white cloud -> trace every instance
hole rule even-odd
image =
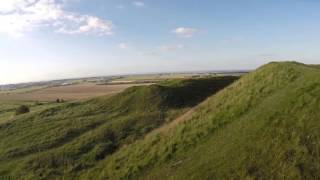
[[[90,34],[107,35],[111,35],[113,26],[112,22],[107,20],[103,20],[97,17],[90,15],[83,15],[71,12],[65,11],[62,5],[65,1],[51,0],[8,0],[0,2],[0,33],[6,33],[14,37],[20,37],[27,33],[38,29],[42,27],[51,27],[55,28],[57,32],[61,33],[72,34]]]
[[[198,31],[198,29],[185,27],[179,27],[174,30],[172,32],[180,37],[186,38],[190,38],[194,36]]]
[[[133,5],[139,7],[144,7],[145,6],[144,2],[140,1],[135,1],[134,0]]]
[[[111,35],[113,34],[112,29],[113,25],[111,21],[103,20],[98,18],[94,16],[87,15],[84,15],[77,18],[79,19],[75,19],[74,24],[65,24],[60,27],[57,31],[58,33],[71,34],[89,34],[106,35]]]
[[[128,44],[126,43],[121,43],[117,46],[122,49],[127,49],[128,48]]]
[[[35,3],[36,3],[37,0],[2,0],[4,1],[0,1],[0,13],[8,13],[14,11],[18,9],[22,9],[24,7],[29,6]]]

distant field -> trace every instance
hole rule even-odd
[[[25,93],[33,91],[38,90],[45,88],[44,86],[34,86],[32,87],[24,88],[12,90],[0,90],[0,95],[5,94],[21,93]]]
[[[131,75],[122,77],[114,81],[146,81],[148,80],[153,81],[169,79],[179,79],[197,77],[203,77],[212,76],[215,74],[207,73],[169,73],[166,73],[162,74],[155,74],[137,75]]]
[[[85,84],[81,84],[65,86],[54,87],[34,90],[24,92],[4,93],[0,93],[0,101],[55,101],[56,99],[73,100],[78,100],[85,99],[98,96],[118,93],[129,87],[140,85],[147,85],[145,84],[128,84],[106,85],[98,85],[91,83],[87,83]]]

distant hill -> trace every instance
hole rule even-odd
[[[133,144],[122,148],[110,157],[104,160],[88,172],[82,174],[83,179],[320,179],[320,70],[311,66],[293,62],[286,62],[282,63],[270,63],[243,77],[238,81],[206,100],[197,107],[192,115],[186,118],[186,120],[167,131],[161,131],[151,134],[144,139]]]
[[[0,125],[0,177],[10,177],[13,179],[50,179],[64,176],[69,177],[76,176],[81,172],[85,172],[113,154],[120,149],[129,145],[137,140],[142,138],[148,133],[164,124],[168,123],[202,101],[206,98],[222,89],[239,78],[230,76],[230,77],[201,78],[182,80],[172,80],[164,81],[156,85],[137,87],[132,87],[117,95],[110,97],[101,97],[83,102],[69,103],[42,111],[24,115],[17,116],[12,120],[6,123]]]

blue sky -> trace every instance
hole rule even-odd
[[[311,64],[320,64],[320,22],[320,2],[316,0],[204,0],[200,1],[192,0],[145,0],[141,1],[127,0],[8,0],[0,2],[0,84],[66,78],[103,75],[179,71],[246,69],[252,69],[270,61],[293,60]]]

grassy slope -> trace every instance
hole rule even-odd
[[[23,102],[13,101],[9,101],[11,102],[5,101],[1,101],[0,99],[0,124],[5,123],[9,121],[14,119],[15,110],[20,106],[23,105],[27,105],[30,109],[31,112],[35,112],[42,111],[46,109],[54,107],[60,104],[52,103],[45,103],[29,102],[21,101]]]
[[[113,97],[103,97],[80,103],[71,103],[42,111],[19,116],[9,122],[0,125],[0,176],[10,175],[14,178],[24,177],[29,179],[52,178],[65,175],[70,177],[93,166],[102,159],[106,159],[120,148],[129,144],[142,137],[147,133],[179,115],[191,107],[204,100],[208,96],[233,82],[237,78],[231,77],[214,78],[191,80],[175,80],[164,82],[159,85],[154,85],[142,87],[133,87]]]
[[[197,107],[191,118],[176,126],[168,132],[164,133],[159,132],[146,137],[146,138],[120,150],[108,159],[101,162],[91,171],[82,174],[83,179],[96,179],[100,178],[121,179],[210,179],[281,179],[285,178],[292,179],[320,179],[320,173],[320,90],[320,69],[296,63],[271,63],[245,76],[240,80],[224,90],[213,96]]]

